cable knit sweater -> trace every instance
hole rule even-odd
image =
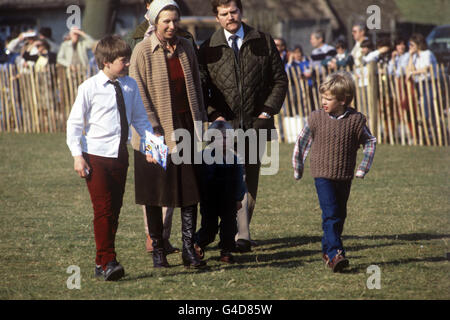
[[[349,115],[342,119],[332,119],[327,113],[322,110],[314,111],[310,116],[308,120],[313,140],[311,148],[310,165],[311,173],[314,178],[326,178],[336,180],[349,180],[353,178],[356,161],[357,151],[360,145],[364,126],[366,122],[364,115],[351,108]]]

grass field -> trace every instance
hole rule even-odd
[[[179,253],[168,257],[171,268],[164,270],[153,270],[151,258],[145,251],[142,211],[134,202],[134,178],[132,152],[125,196],[116,243],[118,259],[125,267],[127,277],[116,283],[106,283],[93,278],[95,252],[92,223],[92,208],[85,183],[73,172],[73,162],[63,134],[45,135],[0,134],[0,299],[284,299],[450,299],[450,268],[446,255],[450,250],[450,215],[449,148],[378,146],[372,170],[364,180],[354,180],[343,238],[351,266],[344,274],[333,274],[322,265],[320,249],[321,229],[320,209],[308,165],[301,181],[295,182],[291,165],[292,145],[280,145],[280,170],[276,176],[261,176],[257,205],[252,223],[252,237],[260,243],[252,252],[236,256],[237,264],[224,266],[217,261],[219,254],[216,241],[206,253],[209,267],[206,271],[184,270]],[[67,268],[72,265],[79,266],[81,271],[81,289],[68,290],[66,283],[68,277]],[[366,269],[371,265],[379,266],[381,273],[381,289],[368,290],[366,284],[370,275]],[[178,209],[175,214],[172,235],[172,243],[181,248],[180,218]]]

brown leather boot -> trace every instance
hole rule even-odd
[[[146,246],[146,250],[148,253],[152,253],[153,251],[153,242],[150,236],[147,233]]]

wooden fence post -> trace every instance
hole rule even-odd
[[[368,101],[368,106],[369,110],[368,111],[370,130],[372,130],[372,134],[375,136],[379,136],[377,121],[378,105],[377,91],[377,87],[375,79],[376,75],[376,62],[370,62],[368,69]],[[363,82],[364,85],[364,79]]]

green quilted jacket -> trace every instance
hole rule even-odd
[[[245,130],[249,128],[261,129],[259,128],[274,129],[273,118],[267,120],[257,119],[261,112],[267,112],[272,115],[278,113],[284,101],[288,86],[287,76],[275,44],[271,36],[256,30],[243,23],[244,31],[244,37],[242,45],[239,51],[239,62],[235,57],[233,49],[229,47],[222,28],[218,30],[207,40],[201,46],[199,52],[199,62],[203,88],[209,121],[215,120],[218,116],[222,116],[227,120],[232,120],[233,128],[241,128]]]

